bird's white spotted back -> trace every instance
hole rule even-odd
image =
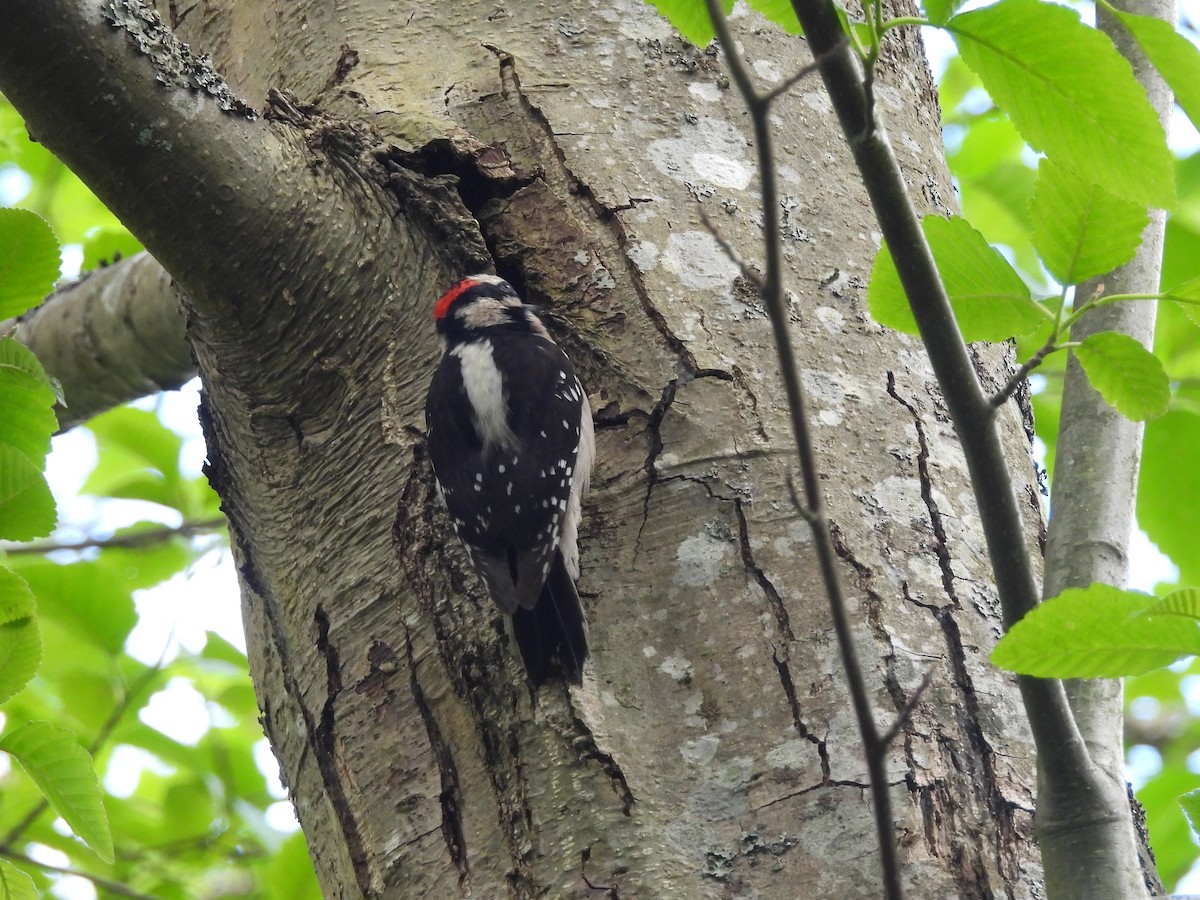
[[[504,396],[503,380],[493,358],[493,348],[490,341],[472,341],[454,346],[449,352],[460,360],[462,379],[471,408],[472,423],[486,448],[495,446],[512,448],[516,446],[516,440],[507,419],[507,407]]]
[[[589,402],[577,379],[574,385],[581,398],[580,436],[568,503],[559,545],[568,573],[574,581],[578,581],[580,573],[579,555],[577,543],[577,531],[581,521],[581,498],[590,488],[590,477],[595,455],[594,430]]]

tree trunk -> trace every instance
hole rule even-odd
[[[327,897],[438,897],[834,897],[878,894],[877,840],[864,789],[865,769],[807,527],[789,500],[794,453],[766,318],[752,289],[701,224],[697,201],[752,266],[759,253],[757,195],[745,120],[718,55],[683,43],[649,6],[630,0],[593,8],[454,2],[412,7],[373,0],[190,5],[174,25],[197,52],[210,53],[236,95],[258,109],[276,87],[266,122],[225,115],[202,128],[180,113],[195,95],[158,88],[187,152],[215,154],[213,176],[169,183],[115,161],[91,163],[102,194],[185,289],[188,333],[204,383],[211,477],[227,512],[241,577],[250,661],[267,731],[290,789]],[[812,401],[829,508],[876,715],[886,729],[928,673],[933,682],[903,726],[888,765],[905,883],[913,897],[1038,897],[1041,867],[1033,840],[1034,753],[1014,681],[987,662],[1001,623],[966,469],[919,343],[869,321],[864,290],[879,236],[826,96],[814,78],[778,104],[794,339]],[[423,394],[437,354],[430,311],[439,289],[487,259],[529,299],[550,309],[551,329],[575,362],[596,414],[598,462],[584,516],[581,590],[591,624],[592,659],[581,688],[529,687],[496,612],[469,571],[435,498],[423,444]],[[935,93],[915,34],[894,35],[878,70],[878,98],[920,211],[948,212],[953,196],[943,159]],[[733,25],[764,86],[808,62],[805,45],[738,7]],[[1013,404],[1002,411],[1009,457],[1023,487],[1031,536],[1042,527],[1027,434]],[[163,197],[176,189],[219,222],[191,233]],[[981,375],[998,386],[1010,371],[1002,348],[975,348]],[[124,32],[100,20],[95,40],[149,68]],[[84,18],[129,4],[46,0],[59,14]],[[11,90],[0,36],[0,85],[27,116],[42,86]],[[91,84],[77,79],[59,95],[68,105]],[[46,120],[43,139],[76,166]],[[172,149],[158,147],[149,163],[173,164]],[[130,142],[137,117],[159,114],[130,104]],[[121,193],[132,177],[147,200]]]

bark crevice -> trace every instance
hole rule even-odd
[[[458,871],[460,886],[464,884],[469,874],[469,867],[466,843],[461,813],[462,805],[462,793],[458,770],[451,746],[445,739],[417,675],[417,663],[413,654],[411,633],[405,627],[405,654],[409,672],[409,689],[425,729],[428,742],[438,769],[441,790],[439,796],[441,811],[441,831],[450,859]]]
[[[902,397],[897,386],[894,371],[887,372],[887,393],[910,414],[918,441],[917,470],[921,493],[934,537],[932,548],[937,558],[944,591],[949,601],[945,606],[917,602],[905,589],[905,595],[913,602],[931,611],[943,635],[953,670],[953,680],[962,703],[963,714],[958,716],[960,728],[967,738],[972,751],[969,755],[959,754],[952,745],[945,749],[958,763],[973,769],[971,781],[993,814],[996,828],[992,849],[994,864],[1006,882],[1013,874],[1005,858],[1004,849],[1014,838],[1010,804],[1000,787],[992,749],[980,725],[980,709],[973,679],[966,665],[966,649],[954,614],[962,605],[956,589],[948,539],[941,512],[933,495],[933,479],[930,470],[930,448],[922,419],[914,404]],[[959,861],[958,874],[964,889],[974,889],[987,882],[980,869],[983,861],[971,858],[983,848],[963,841],[952,829],[937,829],[951,838],[953,858]],[[937,802],[940,811],[953,803],[948,797]],[[920,807],[927,814],[931,807],[923,802]],[[934,831],[934,826],[927,821],[926,832]]]
[[[738,544],[741,561],[746,572],[759,588],[769,607],[780,638],[780,645],[772,647],[772,661],[788,704],[793,726],[800,737],[814,745],[819,757],[823,784],[830,781],[830,763],[826,743],[811,732],[805,722],[790,666],[791,648],[796,641],[786,606],[780,592],[754,557],[743,499],[731,499],[738,526]]]
[[[633,807],[637,800],[616,757],[599,746],[595,734],[571,699],[569,689],[563,684],[564,701],[570,711],[570,718],[567,731],[564,735],[580,762],[594,761],[607,779],[621,804],[622,813],[627,817],[631,816]]]
[[[340,756],[337,745],[336,728],[336,702],[342,688],[341,664],[336,646],[330,641],[330,623],[324,607],[317,605],[313,619],[317,630],[316,649],[326,665],[325,698],[318,721],[314,722],[301,694],[295,694],[295,701],[304,712],[314,758],[319,766],[331,803],[341,824],[359,888],[367,895],[373,894],[373,880],[362,834],[351,803],[345,792],[342,773],[338,770],[337,761]],[[288,681],[294,684],[294,679],[289,666]]]
[[[484,613],[493,627],[484,641],[482,629],[468,625],[486,603],[463,574],[468,570],[464,562],[452,562],[458,546],[449,528],[435,522],[432,474],[421,445],[413,446],[408,480],[400,494],[393,530],[397,555],[415,595],[418,609],[432,628],[443,673],[456,699],[464,704],[478,738],[491,792],[497,811],[497,827],[510,862],[507,880],[515,896],[534,896],[537,892],[531,864],[535,833],[534,816],[523,771],[519,729],[529,710],[520,699],[523,677],[499,678],[496,673],[516,671],[497,609]],[[441,734],[432,706],[427,702],[426,732],[442,781],[440,801],[448,850],[465,853],[465,835],[461,832],[460,809],[452,784],[447,795],[449,770],[438,757],[436,734]],[[443,573],[451,573],[450,585],[436,583]],[[460,878],[465,875],[466,858],[460,865]],[[414,681],[414,698],[421,686]],[[451,604],[451,597],[463,598]]]
[[[901,396],[898,390],[894,373],[889,370],[887,374],[887,393],[911,415],[918,442],[917,469],[921,494],[930,522],[934,538],[932,548],[938,560],[944,590],[954,609],[961,606],[954,583],[955,579],[947,538],[941,513],[933,494],[934,484],[929,467],[930,450],[923,422],[916,407]]]
[[[635,539],[633,555],[635,560],[641,551],[641,544],[644,531],[650,517],[650,507],[652,495],[656,485],[660,483],[660,477],[657,466],[657,460],[663,449],[661,430],[662,423],[675,398],[678,386],[678,379],[673,379],[664,386],[659,400],[649,414],[646,430],[650,443],[646,459],[643,465],[647,478],[642,504],[642,520]]]
[[[971,787],[990,810],[996,824],[991,850],[994,865],[1005,883],[1015,876],[1003,850],[1016,838],[1016,825],[1012,818],[1014,806],[1002,793],[992,748],[979,724],[981,712],[972,679],[966,665],[966,648],[953,613],[954,605],[940,606],[914,599],[904,582],[904,599],[932,613],[942,635],[953,673],[952,682],[960,701],[956,718],[959,732],[966,735],[970,753],[961,752],[956,741],[942,735],[936,738],[940,751],[964,777],[955,781]],[[984,854],[979,842],[969,838],[951,813],[958,801],[949,794],[950,786],[944,777],[923,784],[917,775],[925,766],[919,765],[910,728],[900,730],[907,773],[904,781],[921,814],[924,840],[930,852],[951,860],[963,896],[973,896],[990,889],[982,858]],[[847,547],[843,533],[834,527],[834,545],[838,555],[855,569],[861,589],[873,599],[868,608],[878,608],[883,599],[867,585],[873,574]],[[888,654],[887,689],[898,712],[907,708],[908,696],[895,672],[895,652]],[[881,628],[874,615],[867,618]]]

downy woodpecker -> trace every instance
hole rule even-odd
[[[426,404],[428,447],[439,491],[473,567],[500,609],[512,617],[513,632],[531,681],[541,685],[553,671],[578,684],[588,650],[586,622],[574,582],[579,576],[577,532],[581,517],[581,496],[587,490],[595,451],[593,425],[588,400],[568,358],[551,338],[531,307],[524,305],[510,284],[497,276],[475,275],[457,282],[436,303],[433,314],[445,351],[431,383]]]

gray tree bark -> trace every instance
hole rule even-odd
[[[32,349],[44,367],[58,379],[66,404],[55,407],[60,429],[65,431],[112,407],[158,391],[177,388],[195,376],[195,367],[185,338],[178,292],[169,274],[148,254],[142,253],[90,273],[77,282],[60,288],[37,307],[16,319],[0,323],[0,334],[10,334]]]
[[[1054,488],[1054,513],[1048,529],[1044,597],[1052,597],[1067,589],[1102,583],[1125,588],[1129,577],[1128,545],[1133,533],[1136,491],[1142,451],[1143,425],[1121,416],[1093,389],[1073,354],[1067,362],[1057,445],[1059,449]],[[1131,796],[1125,777],[1123,682],[1117,678],[1068,681],[1067,686],[1071,706],[1090,753],[1108,778],[1107,789],[1117,798]],[[1109,849],[1098,860],[1081,851],[1062,863],[1058,883],[1075,884],[1079,870],[1114,869],[1126,883],[1125,897],[1144,896],[1146,884],[1157,894],[1163,892],[1143,837],[1141,860],[1132,851],[1136,846],[1133,814],[1116,828],[1106,823],[1095,825],[1097,832],[1108,835]],[[1100,290],[1110,294],[1158,292],[1167,212],[1151,208],[1139,251],[1131,262],[1078,288],[1077,304]],[[1072,330],[1072,340],[1082,341],[1091,334],[1110,330],[1130,335],[1148,348],[1153,348],[1157,303],[1149,301],[1113,304],[1090,312]],[[1097,24],[1130,62],[1166,130],[1174,103],[1170,90],[1126,30],[1109,13],[1100,12]],[[1175,22],[1176,10],[1173,0],[1121,0],[1116,8]],[[1082,830],[1074,836],[1080,848],[1100,845]]]
[[[757,254],[755,181],[745,121],[717,55],[684,44],[650,8],[632,0],[553,12],[532,4],[406,6],[372,0],[159,7],[197,51],[209,52],[236,96],[269,114],[253,122],[186,86],[163,85],[161,43],[135,50],[133,0],[49,0],[12,13],[22,39],[0,35],[0,89],[124,220],[184,288],[188,333],[203,382],[212,479],[224,501],[241,578],[251,669],[271,738],[327,896],[777,897],[873,896],[880,884],[861,753],[806,527],[789,502],[789,428],[765,317],[752,291],[700,223],[696,198],[752,264]],[[1014,682],[986,661],[1001,624],[965,467],[919,343],[870,322],[863,294],[879,236],[823,90],[813,80],[778,105],[795,341],[815,412],[829,508],[878,720],[887,726],[928,672],[933,682],[900,733],[889,766],[905,882],[914,897],[1039,897],[1040,863],[1033,841],[1034,754]],[[529,299],[551,309],[552,329],[576,363],[597,417],[598,463],[584,517],[582,590],[591,623],[593,656],[582,687],[529,689],[497,615],[468,570],[433,495],[422,443],[424,391],[436,354],[430,310],[448,280],[493,262]],[[947,211],[953,199],[942,156],[936,96],[915,35],[894,40],[879,68],[879,99],[920,211]],[[767,85],[808,61],[803,45],[739,8],[734,22],[746,56]],[[1041,526],[1027,436],[1012,404],[1003,411],[1009,457],[1022,482],[1031,535]],[[1011,364],[1000,348],[976,348],[979,369],[999,387]]]

